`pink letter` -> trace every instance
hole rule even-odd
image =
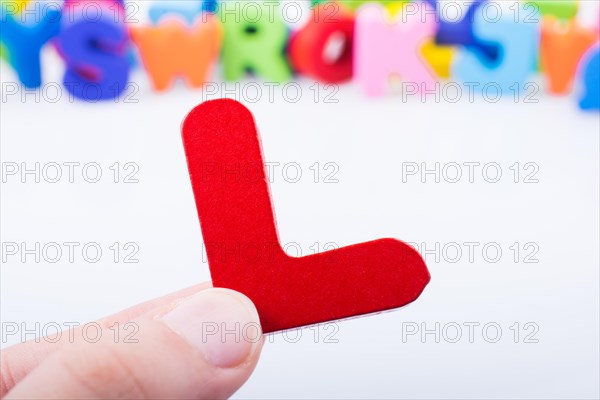
[[[414,83],[421,91],[433,90],[435,83],[434,73],[426,62],[421,56],[421,47],[427,39],[431,39],[435,34],[437,24],[435,10],[428,4],[424,2],[418,3],[408,3],[400,13],[393,19],[387,13],[386,9],[378,4],[366,4],[359,9],[356,16],[354,62],[354,78],[359,86],[369,95],[375,96],[384,94],[390,77],[394,73],[399,74],[404,81]]]

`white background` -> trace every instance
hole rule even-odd
[[[254,113],[261,133],[266,162],[299,163],[304,176],[295,184],[278,169],[271,185],[281,241],[298,243],[308,255],[311,244],[333,242],[341,246],[387,236],[424,245],[429,249],[458,242],[464,254],[454,263],[454,252],[425,255],[433,279],[417,302],[396,311],[269,337],[255,374],[235,396],[241,398],[480,398],[484,397],[597,398],[599,394],[599,114],[579,111],[575,94],[560,99],[540,92],[535,103],[514,102],[511,94],[495,104],[464,98],[456,104],[391,95],[377,100],[363,96],[355,84],[344,85],[334,97],[338,103],[315,102],[310,81],[301,81],[302,97],[297,103],[285,102],[280,88],[271,103],[264,85],[262,100],[248,105]],[[88,263],[76,252],[76,263],[23,261],[12,255],[1,268],[2,323],[13,322],[32,328],[37,323],[87,322],[129,306],[211,278],[202,254],[202,240],[179,132],[182,118],[207,95],[180,85],[163,94],[153,93],[143,71],[135,72],[131,80],[140,88],[132,103],[87,104],[69,101],[66,92],[57,104],[16,96],[1,101],[1,162],[33,163],[97,162],[104,173],[100,183],[88,184],[79,172],[71,184],[66,177],[56,184],[12,177],[2,185],[1,224],[2,243],[99,242],[104,252],[99,263]],[[402,178],[403,162],[425,163],[429,169],[437,163],[498,163],[503,174],[498,183],[487,183],[479,166],[470,184],[465,166],[461,182],[435,181],[433,175]],[[135,242],[139,247],[138,264],[115,263],[108,247],[113,243]],[[137,184],[114,183],[110,166],[117,162],[138,164]],[[51,49],[44,50],[45,82],[61,82],[62,65]],[[315,182],[311,164],[336,163],[338,183]],[[433,334],[402,337],[408,322],[430,329],[440,324],[439,344]],[[499,324],[503,333],[497,343],[488,343],[481,327],[487,323]],[[494,242],[503,250],[499,262],[485,260],[481,247]],[[537,183],[524,183],[524,163],[535,163]],[[537,246],[536,263],[524,263],[526,242]],[[526,323],[539,327],[534,343],[525,343]],[[14,82],[13,72],[3,63],[2,82]],[[471,261],[463,242],[479,242]],[[478,323],[471,344],[466,322]],[[3,337],[2,348],[20,341],[20,337]],[[462,325],[462,337],[454,344],[454,324]],[[522,170],[517,184],[511,166],[518,162]],[[511,247],[516,241],[522,248],[517,260]],[[520,323],[518,343],[514,343],[514,323]]]

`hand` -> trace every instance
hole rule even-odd
[[[171,398],[192,399],[229,397],[246,381],[256,366],[263,343],[258,314],[252,302],[242,294],[229,290],[211,288],[209,284],[203,284],[137,306],[97,322],[102,332],[101,338],[95,343],[98,329],[89,328],[86,336],[81,326],[69,333],[65,332],[59,337],[27,342],[2,350],[0,396],[8,399],[31,398]]]

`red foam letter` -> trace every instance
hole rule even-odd
[[[420,255],[410,246],[395,239],[381,239],[299,258],[291,257],[284,252],[279,242],[259,137],[251,113],[240,103],[226,99],[206,102],[193,109],[183,123],[182,135],[205,245],[214,286],[229,288],[243,293],[251,299],[258,308],[264,333],[400,307],[416,300],[430,280],[430,275]]]

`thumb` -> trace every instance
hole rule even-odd
[[[7,398],[212,398],[225,398],[231,396],[247,379],[256,365],[263,342],[258,313],[250,300],[240,293],[225,289],[207,289],[172,306],[141,317],[132,323],[138,328],[134,336],[130,325],[117,335],[113,332],[103,332],[102,337],[95,343],[81,341],[64,346],[34,370],[9,392]]]

